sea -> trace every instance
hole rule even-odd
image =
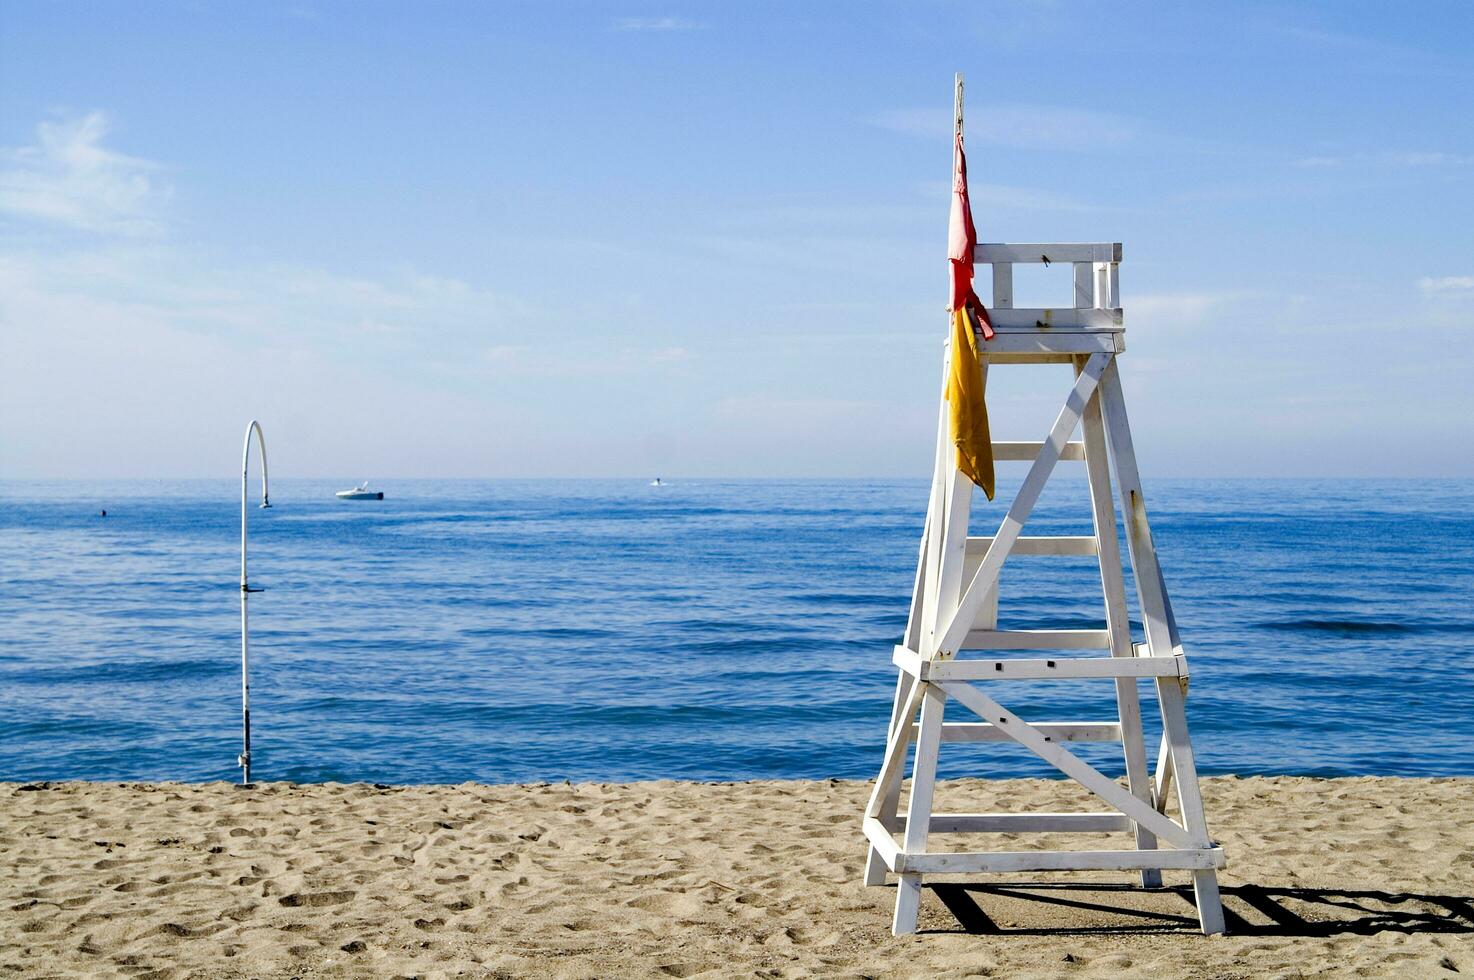
[[[383,481],[384,501],[340,502],[333,494],[354,480],[275,480],[269,510],[249,504],[250,613],[254,779],[411,783],[872,778],[880,762],[895,678],[890,655],[904,628],[928,488],[921,480],[737,480]],[[1206,773],[1428,776],[1474,774],[1474,481],[1158,480],[1147,483],[1147,507],[1190,666],[1189,720],[1200,769]],[[240,745],[240,484],[224,481],[0,482],[0,780],[237,780]],[[1086,628],[1103,626],[1098,569],[1091,558],[1012,557],[1002,571],[1001,627]],[[992,695],[1028,720],[1115,720],[1113,685],[1103,681],[989,682]],[[943,746],[943,776],[1057,776],[1022,748],[987,743]],[[1084,481],[1057,478],[1028,523],[1027,534],[1090,534]],[[997,503],[976,499],[972,533],[991,534],[1017,481],[1003,480]],[[1107,771],[1121,771],[1120,746],[1092,744],[1076,748]],[[1156,728],[1152,686],[1141,683],[1150,731]]]

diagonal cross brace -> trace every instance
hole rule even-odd
[[[902,778],[907,751],[911,740],[910,735],[911,723],[921,705],[927,684],[915,681],[910,687],[903,707],[894,717],[894,724],[889,737],[886,754],[866,809],[866,818],[881,816],[882,806],[888,788]]]
[[[1091,356],[1085,364],[1060,413],[1023,483],[964,593],[956,611],[939,637],[933,656],[954,654],[965,639],[1000,571],[1062,453],[1102,375],[1114,355],[1099,353]]]
[[[1049,741],[1030,725],[970,684],[957,682],[940,684],[944,691],[985,720],[996,722],[999,729],[1085,787],[1126,816],[1177,847],[1188,848],[1200,846],[1186,830],[1058,743]]]

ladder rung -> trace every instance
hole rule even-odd
[[[975,261],[979,263],[1009,263],[1014,264],[1031,263],[1122,262],[1122,244],[1118,242],[1103,243],[978,243],[974,249]]]
[[[1056,742],[1121,742],[1121,729],[1119,723],[1107,722],[1050,722],[1032,724],[1032,728]],[[945,722],[942,727],[941,739],[945,742],[991,742],[1012,740],[1006,731],[993,724],[984,722]],[[918,735],[918,726],[913,723],[912,730],[913,741]]]
[[[1185,658],[1180,657],[1108,658],[1063,658],[1055,660],[1030,659],[933,661],[917,664],[923,681],[932,682],[1034,679],[1072,679],[1150,677],[1180,677],[1186,674]]]
[[[1131,830],[1132,824],[1129,818],[1119,813],[1107,812],[1067,813],[1042,813],[984,813],[932,814],[929,820],[929,832],[934,833],[1026,833],[1115,832]],[[898,815],[893,830],[897,833],[904,832],[907,821],[906,815]]]
[[[992,447],[995,461],[1034,461],[1043,447],[1043,442],[1019,442],[1015,441],[1001,442],[994,441]],[[1084,442],[1075,441],[1066,443],[1061,453],[1061,460],[1084,461]]]
[[[974,650],[1051,650],[1110,649],[1110,635],[1107,629],[1030,630],[974,629],[968,633],[961,649]]]
[[[1197,848],[1112,851],[1045,851],[934,853],[908,854],[897,850],[894,860],[895,872],[930,874],[1078,870],[1107,870],[1168,869],[1196,870],[1223,867],[1225,863],[1222,848],[1216,846]]]
[[[1027,679],[1070,679],[1148,677],[1188,677],[1186,656],[1136,657],[1063,657],[1056,659],[994,659],[926,660],[904,646],[896,645],[891,662],[922,682],[975,681]]]
[[[995,329],[995,337],[990,341],[984,341],[983,353],[988,353],[999,341],[1007,347],[1011,332],[1023,330],[1056,335],[1032,338],[1034,344],[1048,349],[1048,345],[1061,334],[1076,331],[1085,333],[1094,332],[1120,331],[1124,317],[1122,309],[1079,308],[1070,305],[1052,308],[1011,308],[990,310],[989,318]]]
[[[1017,538],[1009,555],[1030,556],[1094,556],[1098,554],[1098,545],[1094,536],[1022,536]],[[980,560],[994,539],[990,537],[968,537],[966,545],[966,556]]]

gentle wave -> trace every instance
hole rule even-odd
[[[1401,622],[1372,622],[1368,621],[1303,619],[1299,620],[1258,623],[1259,628],[1273,630],[1292,632],[1324,633],[1338,635],[1379,634],[1393,635],[1404,634],[1408,635],[1447,632],[1464,632],[1474,628],[1474,624],[1421,624]]]
[[[41,673],[30,669],[18,670],[13,667],[4,671],[3,675],[8,683],[48,687],[54,686],[95,685],[101,686],[181,682],[225,674],[238,675],[239,665],[224,659],[210,660],[126,661],[99,661],[53,668]]]

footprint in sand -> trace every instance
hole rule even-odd
[[[592,931],[601,928],[603,924],[600,920],[590,919],[576,919],[572,921],[563,923],[562,928],[574,933]]]
[[[340,904],[350,901],[357,896],[355,891],[333,891],[316,893],[294,893],[283,896],[278,899],[281,905],[288,908],[307,907],[322,907]]]
[[[171,922],[167,922],[162,924],[150,931],[149,935],[165,935],[179,937],[190,937],[195,935],[195,931],[181,924]]]

